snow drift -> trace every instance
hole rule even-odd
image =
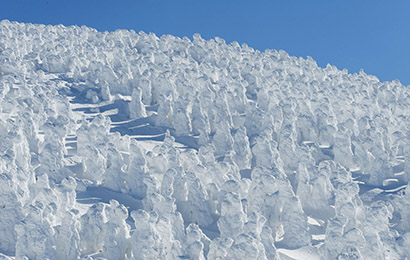
[[[270,50],[261,52],[235,42],[227,44],[220,38],[205,40],[195,34],[193,40],[165,35],[159,38],[155,35],[130,31],[101,32],[82,26],[49,26],[18,23],[5,20],[0,23],[0,259],[304,259],[403,259],[410,256],[410,120],[410,90],[397,81],[383,82],[363,72],[352,74],[330,65],[320,69],[312,58],[303,59],[289,56],[286,52]]]

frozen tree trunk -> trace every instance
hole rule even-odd
[[[132,119],[141,118],[147,117],[145,106],[142,101],[142,93],[141,89],[137,88],[134,88],[132,91],[132,99],[129,105],[130,116]]]

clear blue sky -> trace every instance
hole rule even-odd
[[[67,0],[0,0],[0,20],[6,19],[14,21],[48,24],[85,25],[101,30],[132,29],[136,31],[154,32],[158,35],[167,34],[190,37],[198,31],[206,40],[217,36],[223,38],[228,42],[235,41],[246,43],[253,48],[261,50],[270,49],[283,49],[292,55],[305,57],[312,56],[321,67],[329,63],[341,69],[346,68],[351,72],[358,72],[362,67],[366,73],[375,75],[383,81],[397,79],[406,85],[410,85],[410,0],[258,0],[238,1],[224,0]]]

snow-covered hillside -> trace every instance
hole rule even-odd
[[[398,82],[383,82],[363,72],[353,75],[329,65],[325,68],[318,67],[314,60],[292,57],[283,51],[256,51],[245,45],[227,44],[221,39],[204,40],[198,34],[191,39],[121,30],[108,33],[85,27],[44,26],[5,21],[0,22],[0,259],[307,259],[406,259],[410,254],[410,90]]]

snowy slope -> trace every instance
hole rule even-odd
[[[24,24],[3,20],[0,27],[0,259],[166,259],[405,259],[410,256],[410,90],[398,82],[383,82],[363,72],[351,74],[329,65],[325,68],[318,67],[314,60],[292,57],[283,51],[256,51],[246,45],[228,44],[218,38],[207,41],[196,34],[193,40],[166,35],[159,38],[155,35],[130,31],[100,32],[90,28]]]

